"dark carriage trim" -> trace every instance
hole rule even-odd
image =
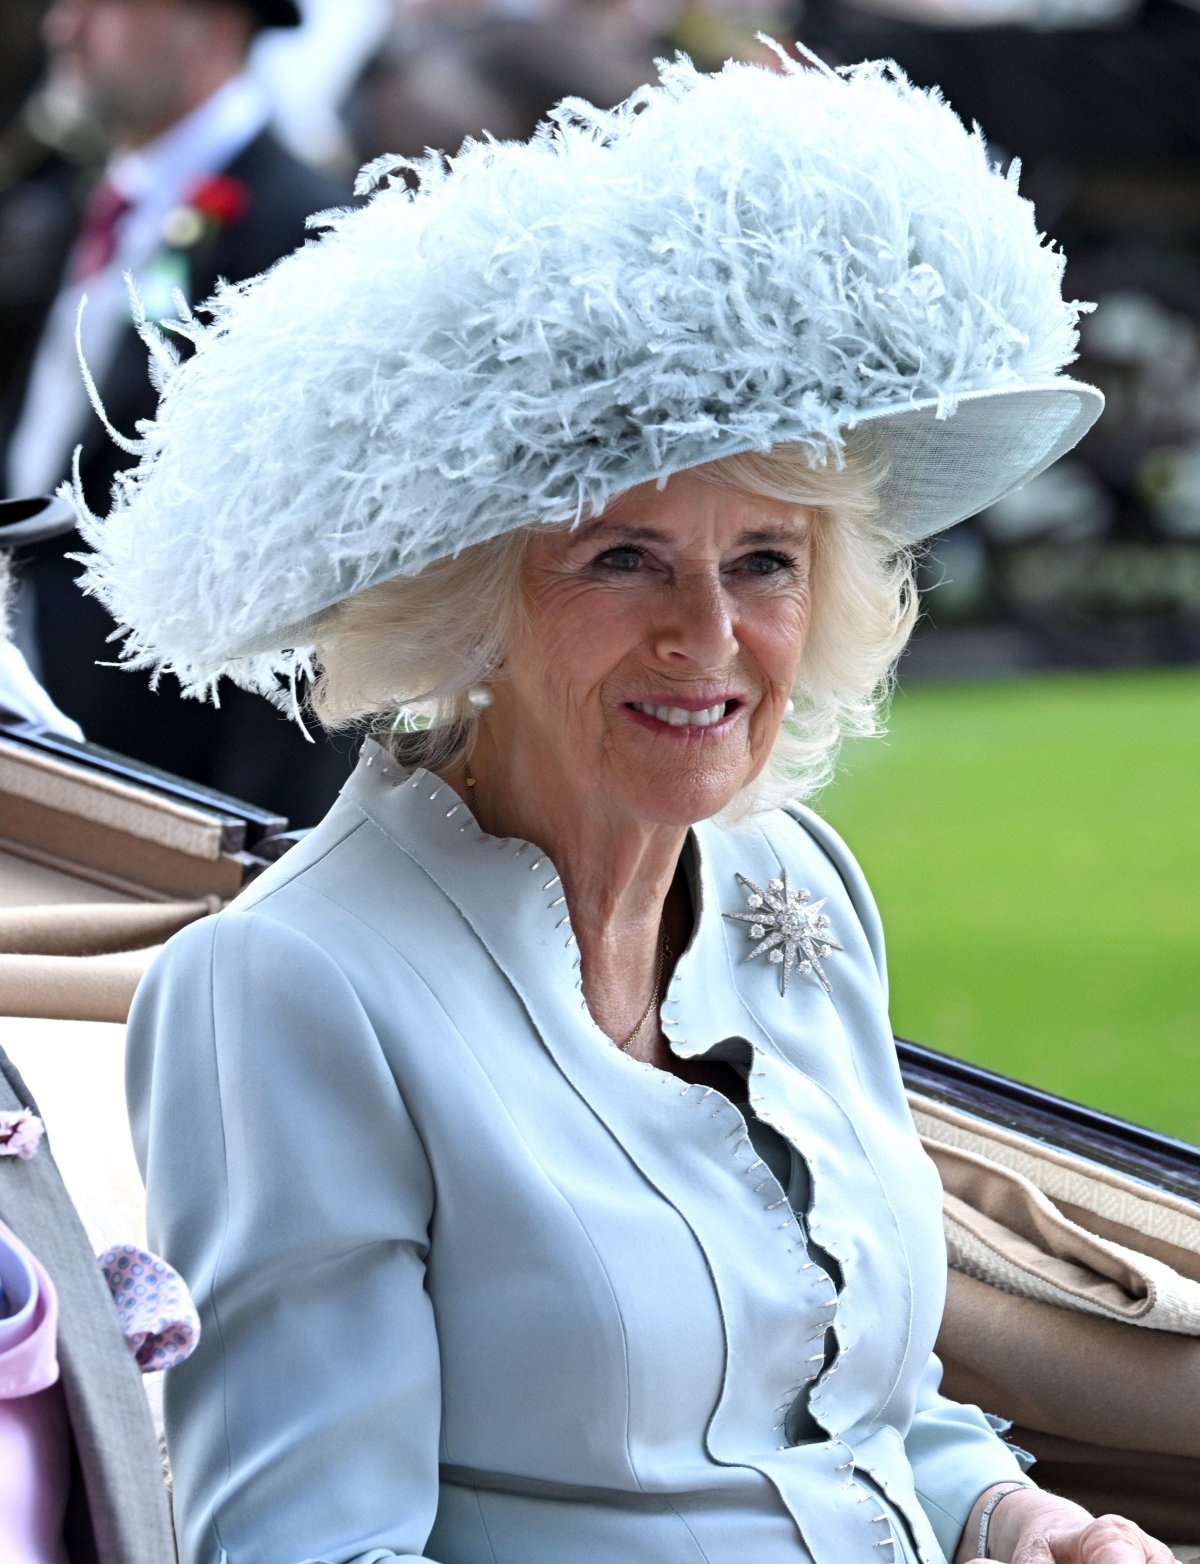
[[[895,1039],[904,1079],[909,1089],[1065,1151],[1077,1154],[1165,1191],[1200,1203],[1200,1147],[1109,1115],[903,1039]]]
[[[48,733],[5,737],[11,742],[82,768],[92,773],[134,786],[166,799],[200,810],[223,823],[222,846],[229,853],[245,852],[269,859],[278,856],[279,847],[291,841],[286,835],[288,821],[280,815],[95,744]]]

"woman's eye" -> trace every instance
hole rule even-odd
[[[594,562],[600,568],[621,572],[633,572],[639,569],[644,559],[644,551],[639,548],[631,546],[619,546],[607,549],[598,556]]]
[[[794,562],[786,555],[773,551],[757,551],[745,558],[742,563],[742,568],[749,574],[757,576],[769,576],[792,572]]]

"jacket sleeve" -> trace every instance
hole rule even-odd
[[[252,909],[203,920],[171,941],[138,992],[129,1025],[128,1088],[135,1142],[147,1187],[150,1244],[184,1274],[202,1317],[202,1337],[195,1356],[169,1373],[164,1394],[183,1564],[382,1564],[422,1559],[437,1506],[440,1405],[438,1346],[424,1276],[434,1189],[423,1149],[363,1005],[335,963],[310,938]]]
[[[947,1559],[953,1559],[973,1505],[984,1490],[999,1482],[1028,1481],[1014,1449],[1002,1440],[991,1420],[978,1407],[953,1401],[938,1393],[943,1368],[936,1354],[930,1358],[919,1388],[915,1414],[904,1444],[913,1473],[917,1496]]]

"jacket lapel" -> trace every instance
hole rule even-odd
[[[372,745],[344,793],[413,859],[454,906],[522,1001],[537,1036],[567,1082],[608,1129],[650,1185],[678,1211],[707,1259],[727,1338],[725,1374],[705,1439],[717,1464],[752,1465],[776,1485],[820,1564],[870,1553],[877,1542],[870,1511],[856,1504],[843,1479],[850,1432],[859,1440],[882,1416],[890,1434],[910,1416],[908,1359],[926,1361],[932,1347],[944,1264],[936,1173],[920,1151],[908,1112],[886,1012],[882,965],[867,893],[818,823],[777,815],[731,831],[703,822],[691,834],[694,937],[678,960],[663,1008],[663,1029],[677,1055],[730,1057],[750,1066],[749,1094],[755,1113],[800,1151],[808,1166],[812,1199],[805,1231],[750,1142],[742,1113],[718,1094],[626,1057],[597,1030],[580,992],[577,952],[555,867],[535,846],[484,835],[452,789],[422,770],[409,775]],[[837,946],[824,961],[830,991],[798,966],[782,993],[779,967],[758,955],[746,924],[725,915],[746,910],[744,878],[764,886],[785,871],[824,906]],[[780,1448],[761,1411],[802,1390],[826,1439]],[[810,1514],[800,1500],[812,1483],[845,1489],[848,1503]],[[807,1248],[808,1236],[839,1263],[842,1290]],[[829,1327],[839,1348],[832,1364],[819,1368]],[[777,1383],[781,1362],[797,1375],[790,1388]],[[913,1276],[928,1277],[917,1299]]]
[[[704,1437],[716,1463],[753,1466],[774,1482],[800,1524],[796,1498],[811,1484],[835,1481],[847,1448],[838,1437],[854,1420],[848,1398],[835,1391],[813,1409],[830,1438],[778,1452],[778,1436],[762,1413],[798,1390],[834,1307],[832,1283],[822,1268],[809,1262],[804,1236],[777,1183],[754,1153],[741,1111],[708,1088],[691,1086],[622,1053],[596,1028],[580,992],[578,956],[554,866],[535,846],[484,835],[452,789],[424,770],[406,774],[371,747],[345,792],[413,859],[453,903],[519,997],[540,1040],[566,1081],[608,1129],[649,1184],[680,1214],[707,1260],[725,1331],[726,1357],[722,1388]],[[737,892],[734,868],[769,880],[781,862],[760,830],[725,832],[703,825],[692,832],[699,902],[694,939],[677,964],[665,1006],[664,1027],[676,1053],[693,1057],[725,1043],[755,1058],[748,1089],[756,1111],[814,1157],[821,1212],[829,1211],[829,1238],[856,1202],[879,1222],[881,1252],[895,1236],[895,1222],[869,1163],[860,1167],[849,1154],[845,1099],[858,1096],[842,1070],[821,1084],[832,1005],[818,984],[788,990],[797,1012],[782,1040],[766,1022],[777,968],[743,966],[741,928],[722,919],[722,898]],[[857,1508],[804,1516],[804,1541],[819,1564],[868,1553],[876,1538],[868,1512]],[[889,1349],[895,1333],[873,1332],[882,1339],[881,1372],[894,1382],[901,1366]],[[862,1307],[850,1322],[856,1334],[872,1335],[870,1283]],[[789,1079],[793,1056],[808,1066],[808,1089]],[[853,918],[843,888],[837,913],[849,939]],[[797,1384],[778,1384],[779,1363],[795,1366]],[[828,864],[818,886],[837,876]],[[846,1270],[856,1258],[842,1250]]]

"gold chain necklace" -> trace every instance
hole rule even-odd
[[[648,1002],[634,1028],[623,1041],[617,1042],[616,1046],[622,1051],[627,1051],[641,1033],[659,999],[668,951],[665,929],[660,935],[658,960],[651,994]]]

